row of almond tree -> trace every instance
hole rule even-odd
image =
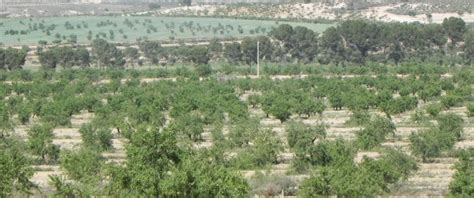
[[[273,196],[282,193],[305,197],[338,195],[367,197],[389,193],[394,190],[394,185],[410,176],[417,168],[417,159],[427,161],[440,156],[462,156],[449,192],[454,196],[471,196],[472,152],[453,149],[454,144],[463,138],[464,119],[460,116],[443,112],[451,107],[468,106],[468,115],[474,115],[474,108],[471,101],[474,72],[470,67],[460,71],[450,70],[452,77],[443,78],[437,73],[415,74],[402,78],[393,75],[363,76],[343,79],[314,75],[301,79],[275,81],[268,78],[231,80],[187,78],[149,83],[141,83],[139,75],[123,82],[126,71],[88,69],[51,72],[24,73],[21,81],[0,83],[0,174],[0,192],[2,197],[37,192],[30,180],[34,170],[29,165],[40,164],[58,164],[64,172],[64,177],[50,177],[55,195],[68,197],[101,196],[228,197],[246,197],[254,194]],[[352,111],[353,115],[346,125],[361,127],[353,140],[331,139],[324,123],[307,125],[302,123],[303,119],[320,119],[330,107]],[[79,130],[83,142],[79,148],[73,150],[61,149],[53,143],[53,128],[71,126],[71,116],[85,111],[91,112],[95,115],[91,123],[82,125]],[[412,122],[425,128],[409,136],[411,155],[383,146],[382,142],[397,138],[391,116],[412,111]],[[265,176],[245,180],[240,173],[244,170],[267,169],[285,161],[279,157],[286,146],[295,156],[290,162],[293,173],[311,175],[301,183],[286,177],[273,178],[265,180]],[[117,163],[104,158],[100,153],[113,150],[112,139],[115,135],[126,140],[126,162]],[[259,123],[264,116],[279,119],[286,130],[286,142],[275,132]],[[358,151],[376,151],[382,155],[376,159],[364,159],[360,162],[353,161]],[[15,126],[29,125],[26,142],[18,140],[14,131]],[[205,139],[204,132],[209,133],[213,144],[207,148],[199,147]],[[243,93],[251,93],[245,101],[240,99]],[[266,115],[251,114],[261,108]],[[373,111],[383,111],[385,116],[375,115]],[[426,103],[427,107],[420,108],[417,103]],[[5,75],[17,75],[16,70]]]

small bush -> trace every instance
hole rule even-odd
[[[427,106],[426,111],[430,116],[434,117],[438,116],[438,115],[441,111],[442,110],[442,106],[439,104],[431,104]]]
[[[103,128],[97,128],[95,127],[91,124],[86,124],[81,127],[79,131],[82,137],[83,143],[86,148],[91,148],[95,150],[103,151],[108,150],[112,148],[112,143],[111,138],[112,140],[113,136],[110,130],[111,129]]]
[[[99,171],[101,167],[100,158],[101,160],[100,154],[95,151],[85,148],[80,149],[82,150],[76,151],[62,151],[60,158],[61,166],[67,174],[71,179],[80,180],[84,179],[90,176],[95,176]]]
[[[473,117],[474,115],[474,103],[471,103],[467,105],[467,110],[468,110],[467,114],[469,117]]]

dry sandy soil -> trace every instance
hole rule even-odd
[[[452,168],[457,159],[441,157],[435,158],[430,163],[423,163],[419,162],[419,170],[405,181],[397,184],[393,187],[394,191],[390,195],[403,196],[421,196],[425,197],[432,196],[442,196],[447,192],[449,184],[455,171]],[[342,138],[346,140],[354,140],[357,132],[362,128],[350,126],[346,124],[352,114],[349,110],[339,110],[337,111],[327,108],[321,116],[313,116],[307,119],[302,119],[297,116],[293,116],[292,119],[299,120],[308,125],[314,125],[318,123],[324,123],[328,125],[327,134],[327,138],[331,140]],[[79,132],[80,125],[88,123],[94,118],[94,114],[83,112],[80,114],[74,115],[71,120],[72,124],[70,128],[56,128],[53,132],[55,136],[53,143],[58,145],[63,149],[74,149],[80,147],[83,141]],[[411,111],[393,117],[393,121],[397,128],[394,136],[388,138],[386,142],[381,145],[388,147],[393,147],[398,148],[409,153],[409,144],[408,136],[413,132],[420,131],[422,128],[411,121],[411,115],[415,112]],[[286,177],[296,182],[301,181],[309,175],[297,175],[291,174],[291,161],[294,155],[287,147],[280,155],[278,164],[273,165],[269,170],[245,170],[241,171],[242,175],[249,179],[256,175],[257,172],[280,177]],[[50,175],[62,175],[63,173],[59,165],[51,165],[43,164],[34,166],[36,172],[32,179],[36,183],[40,186],[43,193],[50,193],[52,188],[48,183],[48,179]],[[249,107],[250,114],[260,119],[261,127],[265,128],[272,129],[283,142],[287,142],[286,137],[286,123],[282,123],[278,120],[274,118],[265,118],[265,114],[262,109],[257,106],[256,108]],[[467,109],[465,107],[451,108],[448,112],[461,115],[465,121],[463,140],[456,144],[456,148],[474,148],[474,119],[466,117],[466,113]],[[114,149],[102,154],[109,162],[113,162],[122,163],[126,157],[124,149],[125,139],[121,137],[115,131],[113,141]],[[212,137],[209,129],[205,129],[205,133],[202,134],[204,141],[196,144],[196,148],[206,148],[213,145]],[[37,119],[33,119],[31,124],[18,126],[15,131],[15,135],[27,140],[27,130]],[[364,157],[376,158],[381,155],[376,152],[359,152],[354,160],[358,163]],[[250,94],[260,94],[257,92],[246,92],[240,95],[241,100],[245,101]],[[159,79],[142,79],[142,83],[151,83]],[[222,132],[225,135],[229,127],[227,121]],[[299,78],[302,76],[286,76],[286,78]],[[421,104],[418,108],[423,108],[425,104]],[[175,80],[173,79],[160,79],[163,80]],[[108,83],[106,80],[100,83]],[[274,80],[281,79],[275,77]],[[169,115],[166,120],[170,120]],[[379,113],[374,111],[374,114]]]
[[[318,3],[311,3],[307,4],[291,4],[269,5],[242,6],[216,5],[199,5],[187,7],[179,7],[159,10],[154,14],[159,15],[171,16],[176,15],[203,16],[245,17],[267,18],[280,19],[327,19],[331,20],[338,19],[348,19],[361,18],[370,19],[387,22],[402,22],[441,23],[445,17],[461,17],[467,22],[474,22],[474,14],[465,13],[461,16],[457,13],[431,13],[432,17],[430,20],[425,14],[419,14],[414,16],[394,14],[388,11],[391,9],[401,5],[402,4],[395,4],[383,6],[373,7],[366,9],[350,11],[342,8],[347,7],[343,4],[335,6],[329,6]],[[413,6],[417,6],[415,3]]]

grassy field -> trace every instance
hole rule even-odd
[[[27,18],[0,19],[0,43],[7,45],[36,45],[41,39],[50,43],[54,41],[64,43],[71,39],[71,35],[75,35],[78,43],[86,43],[96,38],[102,38],[112,42],[134,42],[140,38],[147,38],[151,40],[197,39],[218,37],[218,38],[241,37],[267,34],[274,27],[284,23],[294,26],[305,26],[317,32],[321,32],[333,25],[329,24],[299,23],[297,22],[284,22],[214,18],[165,17],[117,17],[61,17]]]

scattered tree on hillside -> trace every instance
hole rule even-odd
[[[109,43],[106,41],[102,39],[97,39],[92,42],[93,54],[98,66],[101,67],[120,67],[124,66],[125,62],[124,56],[122,52],[113,44]]]

